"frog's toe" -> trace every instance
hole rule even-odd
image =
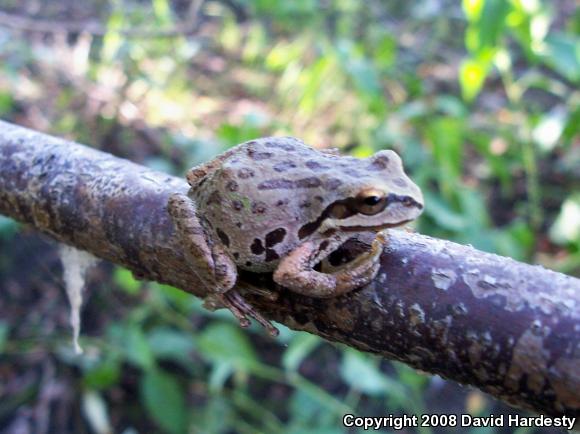
[[[236,284],[236,290],[240,290],[240,294],[253,294],[265,298],[270,301],[276,301],[279,297],[279,293],[272,290],[265,289],[249,284],[245,282],[238,281]]]
[[[241,296],[237,290],[231,290],[218,296],[222,299],[223,305],[231,311],[234,316],[238,319],[240,326],[245,328],[250,325],[249,317],[254,319],[266,329],[271,336],[276,337],[279,333],[278,329],[272,325],[270,321],[265,318],[259,313]]]

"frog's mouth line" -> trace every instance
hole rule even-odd
[[[406,224],[412,221],[414,219],[409,219],[397,223],[393,223],[376,226],[339,226],[342,231],[349,232],[375,232],[390,228],[398,227]]]

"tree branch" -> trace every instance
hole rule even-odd
[[[255,297],[250,300],[265,315],[298,330],[304,330],[359,349],[402,361],[416,368],[477,387],[511,404],[556,416],[579,417],[580,410],[580,280],[446,241],[400,231],[391,231],[389,247],[382,256],[382,268],[374,282],[361,290],[334,299],[320,300],[294,294],[279,288],[281,297],[275,302]],[[87,147],[0,122],[0,212],[37,228],[54,238],[131,269],[138,277],[170,284],[199,296],[205,295],[204,286],[188,267],[165,208],[168,196],[174,192],[188,190],[184,180],[160,173]],[[264,288],[274,288],[269,276],[244,273],[241,278]],[[342,254],[351,256],[361,245],[354,242]]]
[[[200,1],[196,1],[191,4],[187,14],[188,19],[175,25],[174,27],[162,29],[146,28],[132,28],[110,29],[105,25],[95,20],[77,21],[60,21],[38,18],[32,18],[27,16],[12,14],[0,10],[0,27],[21,31],[40,33],[85,33],[95,36],[104,36],[109,32],[116,32],[126,37],[139,38],[171,38],[181,36],[187,36],[195,34],[198,30],[197,13],[201,3]]]

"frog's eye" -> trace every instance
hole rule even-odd
[[[371,191],[361,195],[358,198],[356,206],[358,212],[367,215],[374,215],[384,210],[387,204],[387,197],[379,192]]]

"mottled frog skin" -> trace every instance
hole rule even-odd
[[[229,308],[245,327],[249,324],[248,315],[259,321],[274,335],[277,330],[245,302],[236,286],[238,268],[258,272],[274,272],[274,281],[293,291],[314,297],[333,297],[367,284],[377,274],[380,254],[387,240],[383,229],[404,224],[418,217],[424,208],[421,190],[404,173],[401,160],[395,152],[386,150],[364,159],[339,155],[335,150],[319,151],[292,137],[268,137],[247,142],[232,148],[209,162],[191,169],[186,176],[191,187],[188,195],[176,194],[169,199],[168,208],[187,256],[196,272],[207,285],[210,295],[205,304],[212,308],[223,306]],[[350,238],[369,231],[377,234],[370,250],[331,273],[317,271],[312,268]]]

